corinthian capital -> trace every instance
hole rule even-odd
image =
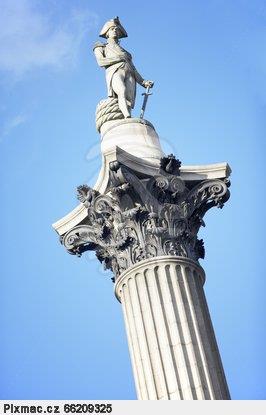
[[[196,261],[200,258],[204,258],[204,245],[202,239],[198,239],[197,235],[200,228],[204,224],[203,217],[210,208],[216,206],[221,208],[229,197],[229,182],[227,178],[189,181],[182,178],[180,174],[180,162],[172,155],[162,158],[156,174],[143,174],[120,162],[112,162],[110,166],[109,182],[104,195],[85,185],[78,187],[78,199],[83,203],[87,210],[87,215],[82,225],[75,226],[63,236],[62,242],[70,254],[80,255],[87,250],[94,250],[98,259],[103,263],[106,269],[112,269],[116,280],[122,272],[142,260],[156,256],[171,255],[186,257]]]

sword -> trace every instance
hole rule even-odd
[[[141,110],[140,118],[143,119],[145,110],[147,104],[148,96],[153,94],[149,92],[150,88],[149,86],[148,86],[145,93],[142,93],[143,97],[144,95],[143,104]]]

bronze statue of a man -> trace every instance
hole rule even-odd
[[[153,86],[153,81],[143,79],[136,69],[133,63],[131,54],[121,47],[119,43],[119,38],[127,37],[127,33],[121,24],[118,17],[117,17],[106,22],[101,31],[100,36],[107,39],[107,43],[97,42],[94,47],[94,51],[98,64],[106,69],[106,78],[108,93],[108,97],[117,97],[120,110],[125,118],[131,118],[131,109],[134,108],[136,92],[136,82],[146,88]]]

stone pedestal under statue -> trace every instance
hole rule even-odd
[[[225,163],[197,166],[183,166],[173,155],[165,156],[161,148],[158,135],[150,122],[136,118],[108,121],[101,128],[101,148],[103,160],[101,172],[94,188],[83,185],[78,187],[79,206],[53,225],[68,252],[80,256],[85,250],[94,250],[105,268],[112,270],[115,294],[122,305],[138,399],[159,400],[199,400],[230,399],[227,385],[203,289],[205,274],[198,260],[204,257],[204,243],[197,236],[206,212],[214,206],[222,207],[229,197],[229,184],[230,167]]]

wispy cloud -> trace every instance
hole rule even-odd
[[[77,58],[80,45],[85,34],[93,27],[97,24],[97,15],[87,10],[75,10],[69,11],[68,15],[64,14],[64,20],[59,23],[55,20],[51,14],[37,8],[38,2],[31,0],[1,0],[0,29],[0,70],[9,72],[17,76],[22,76],[26,72],[35,68],[49,67],[57,69],[61,69],[75,65]]]
[[[0,142],[7,136],[16,128],[20,125],[25,123],[28,120],[28,116],[24,113],[20,113],[7,120],[6,121],[3,127],[3,129],[2,134],[0,138]]]

